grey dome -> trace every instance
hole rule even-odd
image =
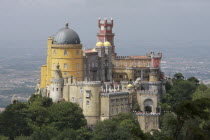
[[[65,28],[60,29],[56,34],[54,37],[53,45],[54,44],[80,44],[80,39],[77,33],[73,30],[68,28],[68,23],[67,23]]]

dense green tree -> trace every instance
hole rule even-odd
[[[19,102],[14,103],[16,104],[12,104],[7,107],[0,115],[0,135],[3,135],[11,138],[12,139],[17,136],[23,135],[27,136],[31,134],[32,132],[31,128],[28,126],[27,117],[26,111],[28,107],[27,104]]]
[[[136,116],[133,116],[135,115],[128,113],[130,114],[120,114],[112,119],[106,120],[102,122],[97,123],[93,131],[93,136],[92,140],[115,140],[119,139],[128,140],[135,140],[146,139],[146,135],[141,131],[138,121],[136,120]]]
[[[186,100],[190,100],[192,99],[192,95],[195,91],[197,86],[196,85],[194,82],[192,82],[185,80],[178,80],[174,81],[173,85],[169,91],[165,94],[163,96],[160,104],[163,108],[165,110],[169,110],[173,111],[176,107],[179,104],[183,101]]]
[[[186,139],[197,140],[198,138],[207,139],[208,139],[208,134],[203,131],[203,127],[200,127],[200,124],[201,120],[209,120],[210,113],[208,109],[210,108],[210,104],[209,99],[203,98],[192,101],[189,100],[183,101],[180,104],[179,103],[174,111],[175,112],[167,113],[162,117],[161,130],[162,135],[164,135],[170,138],[172,138],[176,140],[179,139]],[[206,131],[208,132],[208,128]]]
[[[192,96],[193,100],[204,98],[209,98],[210,100],[210,88],[209,88],[205,85],[204,84],[200,84],[197,88],[195,92]]]
[[[59,134],[54,138],[51,140],[90,140],[91,138],[91,130],[90,132],[87,128],[83,127],[83,128],[77,130],[71,129],[65,129],[61,132],[59,132]]]
[[[50,117],[50,121],[53,126],[60,130],[66,129],[69,128],[74,129],[78,129],[86,125],[86,121],[84,116],[82,112],[82,109],[79,107],[80,106],[71,102],[56,102],[58,103],[54,103],[49,109]]]
[[[182,73],[178,73],[174,74],[174,79],[184,79],[184,77]]]
[[[198,79],[194,77],[191,77],[187,79],[188,81],[193,82],[196,84],[199,84],[199,80]]]

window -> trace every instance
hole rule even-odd
[[[111,27],[109,26],[108,25],[107,30],[111,30]]]
[[[138,66],[141,66],[141,62],[138,62]]]
[[[58,88],[56,88],[56,91],[58,91]]]
[[[76,69],[77,69],[81,68],[79,67],[79,63],[76,64]]]
[[[92,62],[92,67],[94,67],[94,62]]]
[[[64,50],[64,56],[67,56],[68,55],[68,51],[66,50]]]
[[[125,61],[124,66],[127,66],[127,62],[126,63]]]
[[[56,55],[56,50],[54,50],[53,53],[53,55]]]
[[[79,55],[79,50],[76,50],[76,55]]]
[[[86,105],[90,105],[90,102],[88,101],[86,101]]]
[[[78,71],[76,74],[77,75],[79,75]]]
[[[147,63],[146,66],[149,67],[150,67],[150,63]]]
[[[66,63],[64,63],[64,69],[68,69],[68,64]]]
[[[90,90],[86,90],[86,98],[89,98],[90,96],[91,91]]]
[[[72,98],[72,102],[75,102],[75,98],[73,96]]]
[[[96,63],[96,67],[98,67],[98,63]]]
[[[80,87],[80,93],[83,93],[83,89],[84,88]]]
[[[64,72],[64,75],[67,75],[67,72]]]

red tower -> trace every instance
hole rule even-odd
[[[104,20],[105,21],[101,21],[100,17],[98,20],[99,32],[98,34],[97,32],[98,42],[105,42],[107,41],[111,43],[112,47],[112,52],[115,53],[114,38],[114,33],[112,33],[113,24],[113,20],[111,17],[111,21],[107,21],[106,17]]]

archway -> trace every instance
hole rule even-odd
[[[154,109],[153,105],[154,107],[153,102],[151,99],[146,99],[144,102],[144,112],[149,113],[153,112],[153,107]]]

